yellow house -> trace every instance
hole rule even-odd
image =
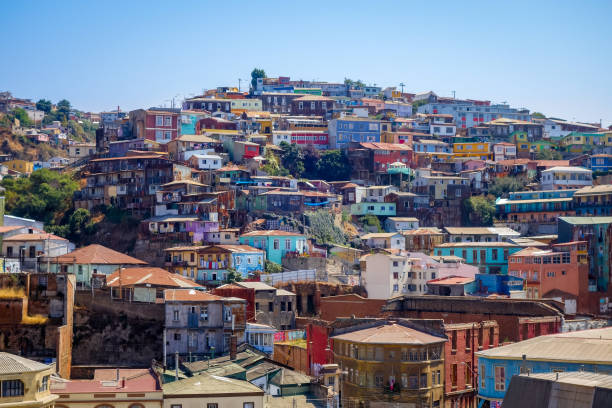
[[[33,166],[34,166],[33,162],[18,159],[7,161],[3,163],[8,169],[25,174],[29,174],[33,172]]]
[[[171,272],[190,277],[195,279],[197,275],[198,261],[198,251],[204,249],[206,246],[179,246],[165,249],[166,255],[166,260],[165,267]]]
[[[8,353],[0,352],[0,407],[18,407],[31,408],[38,407],[42,408],[53,407],[58,396],[50,393],[50,376],[55,371],[53,366],[47,365]]]
[[[491,155],[489,146],[488,142],[467,142],[463,143],[453,143],[453,155],[455,158],[460,157],[465,157],[478,158],[482,160],[486,160],[491,159]]]

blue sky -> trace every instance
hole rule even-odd
[[[0,14],[1,39],[0,88],[23,98],[69,99],[77,108],[94,111],[158,106],[214,86],[238,85],[238,78],[248,79],[253,67],[263,67],[269,76],[285,75],[295,79],[341,81],[347,77],[382,86],[406,84],[405,91],[416,92],[430,90],[447,97],[455,90],[458,98],[488,99],[542,112],[548,115],[584,121],[603,121],[604,126],[612,124],[612,11],[612,1],[436,1],[329,1],[322,2],[252,1],[56,1],[4,1]]]

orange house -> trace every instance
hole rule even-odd
[[[587,241],[575,241],[566,243],[552,245],[553,250],[544,250],[532,247],[526,248],[509,256],[508,274],[525,279],[525,289],[527,293],[527,298],[536,299],[551,297],[560,298],[566,303],[566,314],[588,313],[588,274]]]

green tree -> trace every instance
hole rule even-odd
[[[368,214],[358,219],[365,226],[371,227],[375,227],[377,233],[378,232],[382,232],[383,230],[379,219],[376,215]]]
[[[533,117],[531,118],[544,119],[546,118],[545,115],[539,112],[532,112],[531,116]]]
[[[296,178],[300,178],[304,172],[304,156],[302,151],[298,145],[294,144],[289,144],[285,142],[281,142],[280,146],[283,150],[281,157],[282,166],[288,170],[290,174]]]
[[[261,68],[254,68],[252,72],[251,73],[251,86],[253,90],[256,89],[257,85],[257,79],[260,78],[265,78],[266,76],[265,70]]]
[[[265,273],[278,273],[282,272],[282,266],[274,262],[267,260],[265,262]]]
[[[499,178],[495,178],[489,187],[488,192],[495,197],[501,197],[507,195],[507,193],[511,192],[524,190],[529,181],[528,181],[526,177],[501,177]]]
[[[473,196],[463,201],[463,208],[464,222],[471,226],[492,226],[495,214],[495,205],[491,200],[483,196]]]
[[[90,212],[86,209],[80,208],[73,212],[69,219],[69,235],[71,239],[78,242],[82,242],[86,236],[90,235],[95,231],[95,227],[92,221]]]
[[[52,106],[52,102],[48,100],[44,99],[40,99],[36,104],[36,108],[41,111],[45,112],[45,114],[49,114],[51,112]]]
[[[267,150],[264,156],[266,160],[265,164],[260,168],[269,175],[272,176],[288,176],[289,172],[280,164],[279,160],[275,154],[271,150]]]
[[[536,157],[536,159],[541,160],[561,160],[562,158],[562,154],[556,150],[552,149],[545,149],[537,152]]]
[[[240,273],[238,273],[235,269],[230,267],[231,268],[227,268],[226,279],[225,277],[224,283],[228,284],[242,281],[242,277]]]
[[[15,118],[19,120],[22,127],[26,127],[31,126],[33,122],[32,121],[27,114],[27,113],[24,109],[20,108],[15,108],[13,111],[13,116],[14,114]]]
[[[72,201],[74,193],[79,187],[78,182],[73,179],[72,174],[54,172],[47,169],[41,169],[33,172],[29,177],[11,178],[4,178],[0,184],[5,188],[5,200],[7,212],[14,215],[43,221],[46,225],[60,224],[62,220],[68,214],[72,207]]]
[[[329,150],[322,153],[316,165],[317,171],[319,178],[329,181],[333,181],[346,180],[350,179],[351,171],[350,163],[348,157],[344,151],[336,150]]]

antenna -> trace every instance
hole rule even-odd
[[[452,91],[453,97],[453,99],[456,99],[456,91],[454,90]]]

